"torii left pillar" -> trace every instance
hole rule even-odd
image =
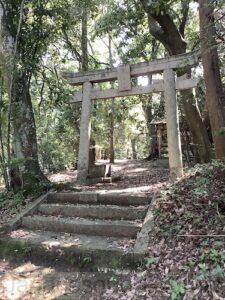
[[[78,169],[77,182],[80,184],[84,184],[86,181],[88,173],[89,165],[89,148],[90,144],[91,128],[91,111],[92,107],[91,98],[92,83],[88,81],[83,84],[83,90],[82,109],[80,127],[80,141],[79,146],[78,165]]]

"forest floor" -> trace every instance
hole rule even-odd
[[[0,299],[111,299],[189,299],[225,299],[225,166],[217,162],[205,165],[197,165],[194,169],[187,170],[184,178],[172,185],[168,182],[168,170],[164,162],[126,161],[117,163],[113,168],[113,174],[121,176],[121,180],[110,185],[97,184],[87,189],[114,189],[131,191],[136,190],[146,192],[161,191],[161,197],[154,205],[155,226],[150,236],[149,253],[143,266],[134,270],[99,270],[98,272],[82,271],[75,268],[67,268],[52,266],[45,266],[41,264],[33,264],[29,262],[20,263],[13,263],[6,261],[0,261]],[[75,172],[65,172],[51,176],[55,182],[66,181],[74,182]]]
[[[114,165],[112,163],[111,170],[111,176],[116,179],[112,184],[99,183],[87,186],[80,186],[79,189],[92,191],[97,190],[108,190],[130,192],[154,192],[159,189],[163,186],[168,183],[168,178],[169,174],[168,169],[168,159],[164,159],[155,161],[137,160],[116,160]],[[62,188],[65,182],[70,183],[69,187],[73,186],[73,184],[76,180],[77,176],[77,171],[64,171],[59,173],[55,174],[49,176],[50,181],[57,184],[62,184]],[[104,163],[107,161],[99,161],[99,163]]]

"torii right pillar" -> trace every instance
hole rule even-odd
[[[165,107],[166,113],[167,129],[168,149],[169,157],[170,175],[170,179],[173,181],[183,176],[183,165],[182,156],[181,143],[179,123],[178,107],[176,93],[176,88],[175,73],[173,69],[166,69],[163,74],[164,78],[164,85],[165,93],[164,91],[165,99]]]

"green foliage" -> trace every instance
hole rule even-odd
[[[202,243],[203,248],[200,248],[200,254],[201,252],[200,261],[198,264],[198,271],[196,275],[196,279],[199,281],[210,280],[212,280],[212,278],[217,279],[221,279],[225,278],[224,261],[225,263],[225,254],[223,248],[223,242],[217,241],[219,242],[215,242],[213,246],[212,245],[210,249],[207,247],[210,247],[210,243],[207,239],[206,241]]]
[[[82,258],[80,262],[80,266],[83,267],[88,267],[92,262],[92,258],[89,256],[86,256],[82,257]]]
[[[91,69],[109,66],[108,39],[110,35],[112,42],[112,59],[114,64],[138,62],[164,56],[165,50],[160,43],[155,41],[150,33],[147,15],[140,1],[133,0],[111,1],[94,0],[90,1],[55,0],[31,1],[25,0],[21,30],[18,43],[18,51],[16,59],[16,71],[28,73],[30,80],[30,91],[34,108],[37,131],[40,163],[45,172],[56,172],[74,167],[78,154],[80,111],[79,105],[68,105],[73,92],[79,88],[72,88],[62,79],[61,71],[68,70],[75,72],[79,71],[82,63],[81,31],[82,13],[84,5],[88,8],[88,32],[89,64]],[[131,140],[135,142],[138,158],[143,158],[149,155],[150,139],[148,129],[149,121],[144,110],[145,104],[151,101],[151,116],[164,118],[164,106],[163,99],[155,96],[150,100],[145,96],[119,99],[115,103],[115,148],[116,158],[123,158],[132,157]],[[110,132],[111,101],[96,101],[93,106],[92,123],[92,137],[98,146],[107,152],[109,148]],[[148,0],[147,4],[152,12],[159,15],[168,12],[175,25],[179,26],[181,21],[182,4],[179,0],[163,1]],[[15,39],[18,29],[20,0],[5,1],[6,18],[9,32]],[[192,49],[194,45],[198,44],[198,16],[195,9],[190,8],[188,21],[185,27],[185,39],[188,49]],[[4,96],[1,102],[0,113],[0,119],[6,128],[8,99]],[[198,181],[193,192],[200,196],[204,196],[206,183]],[[204,89],[200,98],[199,96],[200,107],[204,108]],[[11,163],[20,166],[23,162],[19,159]],[[100,88],[110,88],[103,83]]]
[[[50,184],[49,182],[45,182],[43,181],[38,184],[34,184],[32,190],[28,190],[26,189],[19,191],[15,193],[13,191],[7,192],[9,191],[4,191],[0,192],[0,209],[5,211],[9,210],[11,212],[15,211],[22,206],[26,205],[27,201],[27,198],[32,199],[30,198],[36,197],[50,188]]]
[[[37,119],[39,124],[37,133],[40,141],[39,147],[40,159],[42,165],[44,169],[48,172],[56,172],[67,168],[71,168],[74,164],[77,156],[76,149],[77,148],[76,143],[78,142],[78,138],[76,138],[77,133],[71,125],[73,123],[74,115],[68,116],[68,109],[61,112],[58,110],[54,110],[54,113],[47,115],[45,119],[41,116]]]
[[[225,261],[225,255],[224,251],[221,250],[221,244],[219,247],[210,249],[210,251],[206,253],[203,253],[201,257],[202,261],[207,262],[214,263],[218,264],[217,263],[223,264]]]
[[[225,164],[223,161],[213,159],[210,165],[208,164],[196,164],[193,169],[192,167],[189,171],[190,174],[193,173],[198,175],[201,176],[200,183],[205,184],[207,183],[207,179],[209,179],[213,177],[216,171],[217,172],[225,172]]]
[[[21,206],[24,204],[25,204],[25,198],[22,191],[19,192],[15,194],[12,192],[1,192],[0,195],[0,209],[6,210],[15,211]]]
[[[225,269],[218,265],[212,270],[212,273],[213,277],[220,279],[224,279],[225,277]]]
[[[53,43],[59,36],[60,30],[64,23],[65,17],[68,12],[67,7],[73,3],[69,0],[49,1],[44,0],[42,1],[34,0],[36,1],[30,1],[26,0],[24,3],[23,16],[22,24],[18,42],[17,69],[21,72],[29,70],[32,71],[36,70],[39,62],[42,57],[46,52],[50,43]],[[5,10],[5,20],[8,27],[9,34],[14,38],[17,36],[17,33],[20,15],[20,10],[17,8],[20,7],[21,1],[17,0],[6,1],[4,6]]]
[[[185,286],[181,283],[178,282],[174,280],[173,279],[170,283],[170,294],[171,300],[176,300],[181,299],[182,295],[185,294]]]
[[[151,265],[156,263],[156,258],[153,256],[152,256],[145,258],[146,266],[146,267],[150,267]]]
[[[208,179],[203,177],[204,178],[197,178],[197,180],[195,182],[195,187],[193,191],[196,195],[202,196],[207,195],[207,185],[209,184],[209,180]]]

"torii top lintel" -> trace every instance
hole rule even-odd
[[[83,83],[88,81],[94,83],[112,81],[119,79],[118,77],[121,77],[119,81],[125,84],[129,85],[131,81],[122,80],[128,77],[134,77],[157,73],[161,73],[167,69],[174,69],[183,68],[187,66],[192,67],[198,64],[199,54],[195,52],[184,54],[176,56],[171,56],[167,58],[160,59],[149,62],[144,62],[135,64],[127,65],[123,65],[116,68],[97,70],[76,73],[66,72],[63,73],[63,77],[67,80],[69,84],[74,85],[82,85]],[[124,86],[120,88],[123,90],[129,90],[130,86]]]

